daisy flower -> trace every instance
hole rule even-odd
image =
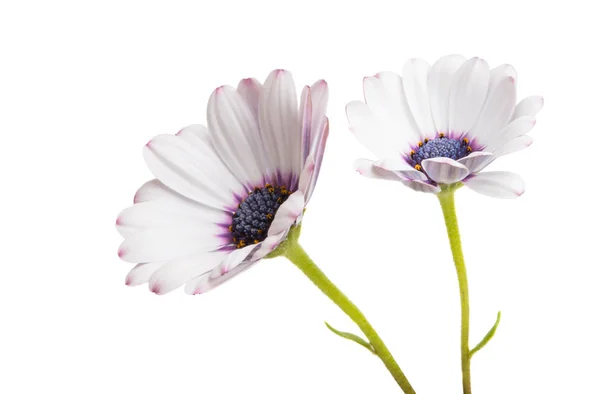
[[[533,142],[527,134],[535,124],[535,116],[544,104],[540,96],[527,97],[516,106],[516,71],[511,65],[501,65],[491,70],[484,60],[477,58],[466,59],[458,55],[450,55],[441,58],[431,66],[421,59],[412,59],[404,66],[402,78],[391,71],[364,78],[365,103],[357,101],[347,104],[347,115],[350,127],[356,136],[379,160],[375,161],[361,159],[356,162],[358,172],[369,177],[399,181],[414,190],[438,194],[445,186],[462,184],[484,195],[500,198],[514,198],[524,193],[524,183],[521,177],[513,173],[500,171],[480,172],[496,158],[525,148]]]
[[[150,291],[162,295],[184,285],[186,294],[195,294],[206,292],[249,268],[277,248],[286,238],[291,227],[299,223],[316,184],[328,135],[328,120],[326,116],[328,88],[324,80],[303,88],[299,104],[292,75],[285,70],[274,70],[262,86],[256,79],[243,79],[236,88],[223,86],[216,89],[210,97],[207,110],[208,127],[194,125],[184,128],[175,135],[160,135],[152,139],[142,150],[147,165],[156,178],[143,185],[135,195],[134,205],[126,209],[118,216],[117,227],[124,239],[117,253],[122,260],[138,264],[127,274],[126,285],[149,284]]]

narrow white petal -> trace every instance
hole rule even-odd
[[[395,73],[387,71],[376,73],[376,78],[380,80],[382,85],[385,90],[385,94],[388,111],[387,112],[392,124],[397,125],[396,132],[409,144],[413,144],[422,139],[421,131],[415,120],[408,104],[404,90],[403,82],[401,77]]]
[[[151,228],[136,232],[123,241],[118,252],[120,259],[135,263],[168,261],[198,253],[212,251],[231,242],[223,234],[223,229],[216,225],[208,226],[203,223],[198,223],[192,227],[188,226],[161,228]]]
[[[516,138],[504,144],[494,151],[494,157],[499,157],[511,153],[513,153],[526,148],[532,144],[533,138],[527,135],[523,135]]]
[[[312,107],[312,118],[311,125],[313,136],[313,147],[321,139],[317,134],[324,130],[325,126],[327,109],[328,107],[329,91],[327,82],[323,80],[318,80],[310,88]],[[314,152],[313,148],[310,153]]]
[[[122,228],[126,229],[128,235],[122,234],[125,236],[129,236],[138,231],[151,228],[165,228],[192,227],[198,225],[209,226],[217,224],[224,224],[231,220],[231,214],[224,211],[215,209],[195,203],[189,200],[168,197],[160,200],[154,200],[137,203],[121,212],[117,219],[117,227],[120,232]]]
[[[209,100],[207,112],[209,129],[214,146],[220,157],[230,170],[242,184],[249,184],[256,185],[262,183],[265,169],[263,148],[259,138],[258,125],[246,100],[236,90],[228,86],[222,86],[214,91]]]
[[[204,274],[193,279],[188,282],[185,287],[185,293],[193,295],[202,294],[214,289],[224,283],[235,277],[241,273],[254,266],[257,262],[243,262],[223,275],[214,278],[210,278],[210,274]]]
[[[210,271],[214,269],[225,256],[223,252],[217,252],[213,253],[207,253],[198,255],[188,258],[172,261],[165,264],[153,273],[149,281],[149,287],[152,292],[161,295],[165,294],[179,287],[198,276]]]
[[[500,132],[509,121],[512,113],[515,107],[516,99],[516,85],[514,77],[515,73],[512,67],[505,65],[493,69],[490,77],[488,95],[477,120],[473,126],[469,134],[471,138],[477,141],[480,145],[489,146],[498,136]]]
[[[427,159],[420,162],[424,170],[431,179],[437,183],[444,184],[451,184],[459,181],[465,178],[469,173],[468,168],[452,159],[443,157],[439,157],[435,158]]]
[[[260,82],[253,78],[247,78],[240,81],[237,88],[237,92],[241,95],[248,105],[258,125],[258,116],[259,98],[262,87]]]
[[[374,117],[368,105],[359,101],[352,101],[346,107],[346,114],[350,125],[350,129],[361,143],[374,154],[379,157],[389,157],[399,153],[397,148],[386,138],[386,133],[384,127],[378,119]]]
[[[136,265],[128,274],[124,283],[128,286],[135,286],[147,283],[154,272],[165,264],[163,261],[158,263],[141,263]]]
[[[356,171],[360,174],[364,176],[369,178],[399,181],[401,180],[401,177],[393,171],[386,170],[380,167],[376,166],[374,161],[366,159],[357,159],[354,164]]]
[[[439,59],[436,63],[434,63],[429,74],[428,83],[428,89],[431,107],[431,111],[436,125],[437,131],[447,133],[449,132],[449,105],[450,89],[456,72],[466,60],[463,56],[457,55],[449,55]]]
[[[474,152],[463,158],[457,161],[468,168],[471,173],[479,172],[488,165],[495,159],[495,155],[490,152],[480,151],[482,152]]]
[[[540,96],[529,96],[522,100],[516,107],[512,115],[513,120],[523,116],[530,116],[535,117],[539,111],[543,108],[544,102],[543,98]]]
[[[287,200],[279,207],[268,231],[268,236],[272,236],[288,230],[296,221],[302,213],[305,206],[305,198],[302,192],[299,190],[289,196]]]
[[[320,134],[320,138],[315,150],[314,157],[315,168],[311,178],[311,180],[305,193],[306,203],[310,200],[314,191],[319,176],[322,163],[324,157],[324,153],[329,134],[329,122],[327,117],[323,127],[323,130]]]
[[[142,202],[147,201],[169,197],[179,196],[179,194],[173,191],[163,184],[157,179],[154,179],[147,182],[139,188],[134,197],[134,203]]]
[[[312,101],[310,87],[305,86],[301,94],[300,108],[301,124],[301,159],[303,164],[311,153],[313,142],[313,132],[316,133],[316,130],[313,131],[312,126]]]
[[[459,134],[468,132],[478,117],[486,97],[490,75],[488,65],[484,60],[477,58],[473,58],[466,61],[455,74],[450,91],[449,112],[449,124],[450,132]]]
[[[421,132],[421,135],[430,138],[436,134],[436,127],[432,116],[427,84],[430,67],[426,62],[420,59],[411,59],[405,65],[403,69],[403,83],[405,96],[413,117]]]
[[[382,159],[374,163],[374,165],[383,169],[386,170],[395,172],[405,178],[411,180],[427,180],[427,176],[423,172],[419,171],[412,167],[401,157],[395,156],[396,157]]]
[[[149,142],[144,148],[144,158],[149,168],[162,183],[177,192],[200,203],[219,209],[232,202],[233,194],[241,192],[242,186],[231,174],[216,157],[211,148],[205,145],[203,149],[199,149],[202,145],[201,140],[197,146],[193,146],[180,137],[171,135],[159,135]]]
[[[240,264],[245,261],[250,254],[260,245],[256,244],[253,244],[233,251],[228,254],[215,268],[213,268],[209,275],[211,279],[224,275],[231,271]]]
[[[284,70],[274,70],[268,77],[261,92],[259,106],[259,116],[260,132],[265,138],[265,143],[269,143],[269,153],[271,157],[271,161],[283,175],[300,174],[301,136],[299,113],[296,92],[294,82],[290,73]]]
[[[535,118],[528,116],[524,116],[514,120],[503,128],[498,134],[497,138],[493,140],[490,144],[488,149],[492,150],[503,145],[516,138],[526,134],[535,126],[536,122]]]
[[[437,194],[442,190],[439,186],[428,183],[423,181],[417,180],[400,180],[402,184],[414,190],[419,192]]]
[[[269,236],[259,244],[259,246],[250,257],[251,262],[258,261],[266,256],[278,247],[280,243],[284,241],[287,238],[288,232],[287,230],[273,236]]]
[[[509,172],[500,172],[485,172],[473,175],[463,181],[466,186],[484,195],[497,198],[509,199],[518,197],[522,195],[525,189],[524,181],[519,175]]]
[[[304,168],[300,177],[298,190],[302,192],[306,196],[315,172],[315,164],[313,156],[309,156],[306,161]]]

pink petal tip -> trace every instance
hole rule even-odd
[[[119,249],[118,253],[118,257],[121,258],[125,255],[125,251],[123,249]]]
[[[155,283],[150,287],[150,291],[155,294],[160,295],[160,287],[159,285]]]

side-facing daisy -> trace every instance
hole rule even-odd
[[[524,191],[524,182],[517,174],[501,171],[479,173],[498,157],[523,149],[532,143],[532,138],[526,135],[535,125],[535,116],[544,104],[540,96],[527,97],[516,106],[516,71],[511,65],[502,65],[490,70],[486,62],[478,58],[466,59],[458,55],[450,55],[441,58],[431,66],[421,59],[410,59],[404,66],[402,78],[392,72],[382,72],[372,77],[363,78],[365,103],[357,101],[347,104],[347,115],[351,129],[359,140],[378,157],[377,161],[361,159],[356,162],[357,171],[366,176],[399,181],[414,190],[431,193],[439,193],[445,185],[463,184],[484,195],[501,198],[519,197]]]
[[[291,227],[299,223],[316,184],[328,135],[328,120],[326,116],[328,89],[326,82],[321,80],[303,89],[299,105],[291,73],[283,70],[274,70],[262,86],[256,79],[243,79],[236,89],[226,86],[218,87],[210,98],[207,111],[208,127],[194,125],[184,128],[175,135],[159,135],[148,142],[143,151],[145,161],[156,178],[141,187],[134,197],[134,205],[124,210],[117,218],[117,228],[125,239],[118,250],[120,259],[137,264],[127,275],[126,284],[133,285],[148,283],[151,291],[162,295],[184,285],[186,293],[197,294],[213,288],[247,269],[274,250],[285,239]]]
[[[142,186],[134,196],[134,205],[122,212],[117,219],[117,228],[125,239],[118,250],[120,259],[137,264],[127,275],[126,285],[148,284],[151,291],[157,294],[165,294],[183,285],[187,294],[199,294],[214,288],[256,264],[261,258],[284,256],[303,272],[310,280],[359,326],[369,341],[328,327],[336,334],[361,344],[379,357],[405,394],[414,394],[412,387],[380,337],[362,313],[325,275],[310,258],[298,242],[304,209],[311,197],[318,177],[329,132],[327,113],[328,85],[322,80],[304,88],[298,105],[294,82],[290,74],[283,70],[275,70],[268,77],[263,86],[254,79],[243,79],[236,89],[226,86],[216,89],[210,98],[207,111],[208,128],[198,125],[186,127],[175,135],[160,135],[151,140],[144,148],[145,161],[156,178]]]

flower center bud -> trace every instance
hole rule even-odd
[[[239,204],[237,209],[232,218],[232,223],[229,227],[233,242],[238,249],[250,244],[256,244],[264,240],[267,236],[268,230],[273,220],[278,209],[287,199],[291,193],[285,186],[274,186],[270,184],[266,184],[263,188],[256,188]]]
[[[445,137],[444,134],[439,134],[438,137],[431,140],[427,139],[419,142],[417,147],[409,153],[411,158],[413,167],[418,170],[422,170],[421,162],[427,159],[439,157],[443,157],[457,160],[467,156],[473,151],[469,143],[469,140],[465,138],[459,140]]]

